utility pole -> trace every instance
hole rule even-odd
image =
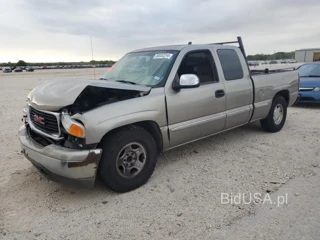
[[[91,50],[92,56],[92,62],[94,60],[93,57],[93,50],[92,39],[90,35]],[[95,67],[94,65],[93,71],[94,77],[94,81],[95,79]]]

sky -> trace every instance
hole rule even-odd
[[[136,49],[155,46],[179,44],[185,44],[191,41],[196,44],[236,40],[236,36],[242,36],[247,54],[255,54],[260,53],[271,54],[278,51],[292,51],[303,48],[320,48],[320,0],[163,0],[159,1],[141,0],[0,0],[0,62],[16,62],[21,59],[30,62],[81,61],[88,61],[92,59],[91,53],[90,36],[93,44],[93,59],[98,60],[117,60],[127,52]]]

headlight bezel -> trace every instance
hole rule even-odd
[[[30,99],[26,99],[26,101],[25,106],[24,106],[22,111],[23,113],[23,117],[27,119],[29,111],[30,105]]]

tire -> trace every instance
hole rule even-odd
[[[152,174],[156,165],[158,154],[157,144],[151,134],[141,127],[133,125],[129,125],[113,132],[105,137],[100,144],[103,151],[100,162],[98,173],[99,176],[106,186],[112,190],[121,193],[131,191],[143,185],[148,181]],[[141,170],[137,170],[136,165],[141,167]],[[131,170],[127,170],[130,168],[131,166]]]
[[[276,96],[273,102],[267,117],[264,119],[260,121],[261,126],[265,131],[273,133],[280,131],[283,127],[285,123],[287,114],[287,103],[285,99],[281,96]],[[278,116],[282,115],[282,118],[277,118],[275,110],[276,110],[277,107],[277,111],[282,110],[282,112]]]

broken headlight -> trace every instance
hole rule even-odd
[[[70,135],[80,138],[84,138],[85,136],[85,130],[84,126],[80,123],[72,119],[68,113],[63,112],[61,116],[61,122],[64,128]]]

